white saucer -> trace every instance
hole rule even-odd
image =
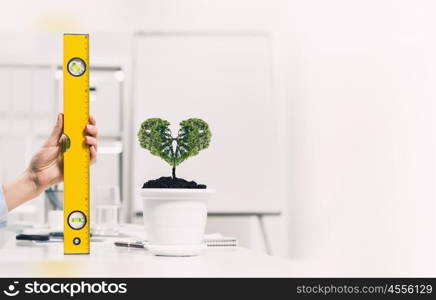
[[[196,256],[201,254],[207,247],[208,246],[204,244],[196,245],[154,245],[148,244],[150,245],[146,245],[146,249],[150,251],[152,254],[160,256]]]

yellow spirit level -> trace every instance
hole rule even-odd
[[[64,42],[63,78],[64,82],[64,133],[67,137],[66,148],[64,155],[64,254],[90,254],[90,249],[90,192],[89,171],[90,157],[89,148],[84,142],[85,135],[84,130],[89,121],[89,36],[85,34],[64,34]]]

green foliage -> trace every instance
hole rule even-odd
[[[168,163],[174,168],[190,157],[198,154],[202,150],[209,146],[211,138],[211,132],[207,123],[201,119],[193,118],[180,122],[180,127],[177,137],[173,138],[169,127],[170,123],[168,121],[157,118],[151,118],[146,120],[142,123],[138,132],[138,139],[141,146],[142,147],[150,151],[152,154],[160,157]]]
[[[170,129],[167,127],[171,124],[168,121],[157,118],[151,118],[144,121],[141,125],[138,133],[138,137],[140,145],[151,152],[151,154],[155,155],[160,157],[167,162],[172,165],[174,160],[173,158],[174,154],[173,148],[172,144],[173,140]]]

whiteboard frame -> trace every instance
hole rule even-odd
[[[130,76],[131,80],[130,92],[131,102],[130,109],[127,113],[131,116],[129,124],[131,133],[135,132],[134,124],[135,96],[135,70],[137,54],[136,51],[136,42],[138,38],[153,37],[218,37],[268,37],[270,50],[269,52],[271,67],[271,77],[272,83],[271,96],[274,108],[273,111],[277,118],[276,127],[279,132],[278,137],[282,136],[280,125],[280,104],[277,98],[276,92],[275,73],[275,65],[273,57],[272,41],[271,32],[259,30],[247,31],[208,31],[186,30],[138,30],[132,35],[131,52],[131,65]],[[278,174],[282,177],[280,191],[283,195],[281,200],[276,207],[270,208],[240,210],[228,209],[210,210],[209,213],[224,214],[260,214],[258,215],[268,214],[282,216],[285,211],[285,198],[286,190],[284,178],[285,170],[283,166]],[[133,159],[130,159],[127,166],[130,171],[130,188],[131,192],[130,196],[130,215],[135,216],[138,212],[133,210],[134,207],[133,202],[137,193],[138,189],[134,184],[133,175]],[[278,153],[280,165],[284,166],[286,161],[284,158],[283,149],[279,149]],[[130,157],[133,157],[133,148],[134,139],[130,140]]]

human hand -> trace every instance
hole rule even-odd
[[[66,139],[65,135],[63,135],[63,114],[58,114],[56,125],[55,125],[50,136],[39,151],[34,155],[27,171],[35,184],[35,186],[38,191],[42,191],[51,185],[61,182],[63,179],[63,157],[62,153],[63,149],[63,145]],[[96,162],[97,152],[97,139],[98,131],[94,117],[90,116],[89,123],[84,130],[86,134],[84,141],[90,148],[90,155],[91,163]]]
[[[57,121],[50,136],[39,151],[34,155],[28,168],[22,175],[4,184],[3,189],[4,196],[9,210],[11,210],[27,201],[36,197],[51,185],[61,182],[63,179],[63,144],[66,138],[63,134],[63,114],[58,114]],[[90,158],[92,164],[96,161],[97,153],[97,139],[98,132],[95,119],[91,116],[89,119],[89,123],[84,130],[86,134],[84,141],[90,148]]]

